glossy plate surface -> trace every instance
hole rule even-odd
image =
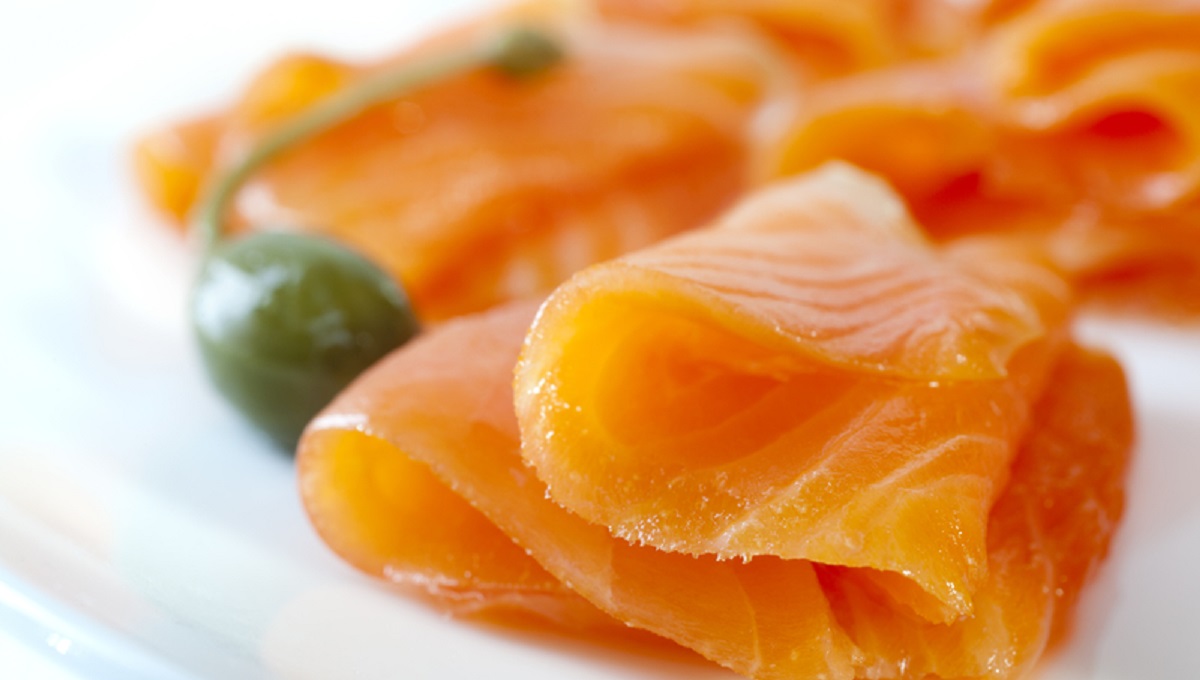
[[[732,677],[691,661],[599,647],[581,641],[457,622],[356,573],[328,553],[308,527],[297,499],[291,463],[246,429],[206,386],[185,330],[182,311],[193,262],[186,245],[159,229],[134,192],[125,155],[133,134],[146,126],[230,98],[252,70],[283,50],[303,46],[361,59],[387,50],[482,2],[466,0],[431,3],[343,0],[313,8],[290,2],[159,3],[148,0],[53,2],[20,0],[0,10],[0,76],[9,85],[0,96],[0,671],[2,678],[510,678],[514,679]],[[1074,641],[1042,671],[1045,680],[1196,680],[1200,673],[1200,380],[1200,330],[1086,318],[1083,337],[1117,351],[1131,374],[1141,432],[1128,510],[1112,559],[1086,596]]]

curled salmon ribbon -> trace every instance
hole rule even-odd
[[[401,62],[434,47],[465,43],[496,24],[530,20],[559,34],[570,57],[553,75],[520,86],[477,72],[380,106],[279,160],[248,185],[236,205],[232,227],[291,228],[328,234],[364,252],[405,284],[421,317],[435,321],[548,292],[576,271],[707,223],[755,186],[842,159],[882,176],[900,192],[923,228],[939,241],[980,233],[1019,233],[1038,242],[1076,287],[1095,298],[1157,313],[1200,312],[1200,154],[1200,6],[1177,0],[862,0],[850,3],[826,0],[551,0],[522,3],[436,37],[389,61]],[[310,55],[293,55],[267,68],[227,110],[155,131],[140,141],[134,157],[143,189],[157,206],[181,224],[207,184],[274,126],[388,63],[358,66]]]
[[[443,33],[384,63],[358,66],[308,54],[291,55],[268,67],[227,110],[150,133],[136,146],[135,161],[144,191],[160,209],[182,224],[214,178],[278,125],[368,75],[440,48],[466,49],[496,28],[519,22],[540,26],[560,41],[568,58],[535,80],[517,82],[483,70],[458,76],[380,105],[294,149],[257,174],[240,193],[231,216],[231,228],[290,229],[327,234],[363,252],[404,284],[421,318],[436,321],[526,296],[544,295],[577,270],[706,223],[734,202],[745,188],[748,129],[762,102],[793,86],[765,46],[748,32],[657,28],[596,21],[567,1],[523,4]]]
[[[298,457],[303,501],[318,532],[337,553],[368,573],[422,588],[458,610],[497,607],[525,609],[576,625],[600,628],[615,622],[650,631],[752,678],[1019,678],[1065,628],[1081,586],[1105,554],[1122,507],[1132,428],[1124,377],[1115,361],[1072,344],[1067,333],[1069,295],[1062,279],[1024,244],[996,239],[968,239],[949,246],[931,245],[887,186],[849,166],[831,166],[761,191],[715,225],[573,276],[542,305],[517,303],[446,323],[387,358],[358,381],[309,426]]]
[[[901,192],[924,228],[940,241],[976,233],[1020,233],[1037,239],[1079,289],[1096,298],[1130,304],[1156,312],[1190,312],[1200,297],[1200,130],[1200,109],[1193,100],[1200,83],[1200,4],[1167,0],[1044,0],[1040,2],[994,2],[978,16],[970,35],[958,48],[924,60],[905,59],[823,82],[808,91],[802,105],[765,140],[758,173],[765,180],[807,171],[833,159],[845,160],[884,177]]]

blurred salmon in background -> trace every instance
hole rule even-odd
[[[730,205],[747,186],[747,127],[771,89],[788,86],[775,72],[768,50],[751,37],[708,31],[660,30],[590,21],[569,3],[544,3],[511,10],[446,33],[389,61],[361,68],[307,54],[282,58],[254,79],[240,100],[224,112],[168,127],[142,139],[135,154],[143,188],[156,206],[182,227],[207,183],[273,126],[366,74],[446,44],[467,44],[489,25],[516,20],[547,25],[562,36],[569,57],[562,67],[533,81],[514,83],[489,73],[466,74],[378,107],[289,153],[255,179],[243,190],[234,221],[325,232],[362,250],[404,282],[420,315],[434,320],[485,308],[506,300],[545,293],[576,270],[699,225]]]
[[[183,226],[204,187],[272,126],[369,73],[438,45],[462,43],[490,24],[517,19],[556,26],[572,55],[566,67],[538,82],[515,85],[484,75],[464,76],[376,108],[279,160],[244,189],[234,221],[328,233],[368,253],[406,284],[421,315],[437,320],[550,290],[572,272],[702,224],[732,204],[748,187],[841,158],[881,175],[897,187],[923,224],[939,239],[987,231],[1020,232],[1040,241],[1085,292],[1142,311],[1171,314],[1197,311],[1200,288],[1200,136],[1200,115],[1191,101],[1200,78],[1200,8],[1177,2],[1046,0],[967,4],[933,0],[845,2],[771,0],[598,0],[525,3],[452,30],[383,63],[358,67],[310,54],[285,57],[258,75],[229,109],[148,134],[136,148],[137,169],[146,194],[170,219]]]

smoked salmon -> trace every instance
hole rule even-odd
[[[773,75],[777,69],[768,50],[747,35],[645,28],[585,21],[555,2],[535,9],[513,10],[447,33],[408,53],[480,40],[489,28],[511,20],[535,21],[559,35],[569,58],[543,77],[520,83],[484,71],[457,77],[380,106],[290,151],[251,180],[236,203],[236,224],[324,232],[362,251],[401,280],[422,317],[437,320],[530,295],[544,294],[576,270],[706,222],[737,199],[746,182],[747,125],[770,88],[789,86]],[[386,64],[361,68],[312,55],[293,55],[269,67],[228,111],[148,135],[135,150],[144,189],[163,210],[183,220],[216,174],[238,160],[254,142],[283,121]],[[408,54],[387,63],[403,63]]]
[[[628,540],[666,550],[744,559],[767,554],[902,574],[934,599],[949,618],[971,613],[971,595],[985,572],[987,513],[1004,485],[1012,457],[1061,344],[1070,298],[1066,285],[1029,252],[997,244],[962,243],[940,250],[929,244],[889,189],[846,166],[833,166],[761,192],[710,228],[584,271],[550,296],[533,327],[516,374],[515,393],[525,455],[558,503]]]
[[[436,46],[462,44],[506,20],[531,20],[559,30],[570,55],[564,67],[536,83],[515,84],[483,75],[462,77],[376,108],[275,162],[242,192],[233,224],[327,232],[380,262],[407,287],[421,316],[437,321],[527,296],[545,295],[575,271],[707,223],[752,187],[842,159],[885,177],[902,195],[924,228],[939,241],[980,233],[1018,233],[1034,240],[1089,298],[1126,303],[1156,313],[1200,312],[1200,114],[1193,102],[1200,80],[1200,5],[1172,0],[1004,0],[972,3],[932,0],[833,2],[826,0],[590,0],[523,3],[445,33],[380,65],[356,66],[302,53],[282,59],[259,75],[238,101],[219,113],[170,126],[143,137],[133,154],[143,190],[160,209],[182,224],[213,179],[273,127],[372,72]]]
[[[310,425],[298,448],[301,493],[315,527],[339,553],[361,533],[364,522],[387,528],[387,509],[359,487],[342,485],[326,473],[366,454],[364,477],[385,485],[410,482],[388,478],[389,458],[416,461],[391,468],[394,472],[423,469],[477,509],[530,555],[518,551],[521,566],[535,561],[598,608],[625,623],[662,635],[744,674],[760,677],[817,677],[836,667],[833,677],[852,677],[853,646],[838,627],[810,562],[763,558],[747,564],[666,552],[614,538],[604,527],[589,523],[549,501],[544,483],[521,461],[519,432],[512,405],[512,370],[536,307],[518,303],[482,314],[449,321],[388,358],[366,374]],[[419,535],[394,534],[392,559],[408,560],[406,553],[429,553]],[[522,591],[479,590],[483,602],[520,599]],[[478,575],[508,571],[515,565],[481,563]],[[546,613],[544,598],[531,598],[537,613]],[[442,507],[430,504],[424,517],[439,517]],[[350,512],[327,513],[331,505]],[[770,665],[770,675],[756,671]]]
[[[1133,429],[1123,372],[1111,358],[1076,345],[1069,330],[1078,290],[1194,305],[1200,297],[1200,57],[1200,6],[1189,0],[995,0],[990,2],[775,0],[529,2],[445,33],[384,63],[360,67],[313,55],[292,55],[269,67],[228,109],[148,135],[134,152],[143,187],[157,206],[182,224],[219,177],[280,124],[380,70],[511,21],[532,21],[561,40],[568,58],[551,71],[520,82],[480,68],[371,109],[274,161],[245,186],[230,217],[232,230],[279,228],[325,233],[363,252],[403,282],[429,330],[367,372],[308,425],[296,452],[301,496],[315,529],[334,551],[363,571],[431,598],[454,614],[519,612],[606,637],[629,626],[690,649],[745,676],[764,679],[1020,678],[1069,630],[1075,601],[1106,553],[1122,512]]]
[[[786,53],[795,57],[793,64],[804,77],[813,78],[833,77],[880,66],[898,59],[901,51],[893,24],[898,15],[896,3],[872,0],[862,2],[833,4],[822,0],[688,0],[681,2],[660,2],[653,0],[595,0],[599,14],[609,20],[681,27],[746,25],[770,37]]]
[[[1069,623],[1072,602],[1104,553],[1121,512],[1132,429],[1123,375],[1114,362],[1066,340],[1067,292],[1060,279],[1021,244],[988,240],[937,248],[925,240],[887,188],[848,168],[836,167],[762,192],[712,229],[583,272],[543,304],[515,304],[448,322],[385,359],[336,400],[306,431],[298,452],[302,496],[320,534],[353,563],[401,580],[405,570],[444,569],[466,589],[478,578],[478,599],[518,606],[528,593],[531,609],[554,616],[546,598],[569,602],[568,589],[614,620],[659,634],[751,678],[1019,678]],[[391,488],[420,516],[458,518],[470,508],[477,518],[404,533],[389,523]],[[617,510],[599,518],[592,505],[578,503],[584,479]],[[575,402],[568,380],[595,374],[600,367],[604,385]],[[584,341],[607,351],[576,357],[562,346]],[[735,495],[748,499],[732,526],[724,502]],[[728,233],[744,237],[743,250],[724,257]],[[947,590],[928,574],[965,575]],[[564,410],[581,413],[589,430],[562,416]],[[745,492],[774,485],[773,492],[750,497]],[[512,574],[534,575],[530,589]],[[839,490],[840,476],[860,480]],[[795,542],[796,530],[817,539]],[[520,549],[500,550],[504,537]],[[876,405],[858,408],[867,393]],[[459,565],[474,565],[465,581]],[[772,266],[791,257],[796,267]]]
[[[594,0],[599,12],[608,19],[677,26],[748,25],[769,37],[794,59],[793,64],[805,78],[825,79],[867,70],[904,60],[936,56],[956,50],[999,13],[981,6],[987,3],[964,3],[951,0],[862,0],[842,3],[825,0],[616,0]]]
[[[1063,0],[997,4],[980,15],[976,34],[969,45],[931,60],[911,60],[813,85],[791,122],[765,137],[759,176],[768,179],[805,171],[837,158],[882,175],[900,190],[927,231],[942,240],[983,232],[1021,233],[1038,240],[1081,290],[1111,300],[1114,292],[1153,311],[1194,309],[1200,296],[1200,249],[1192,235],[1200,228],[1200,116],[1192,101],[1200,71],[1200,5],[1185,2],[1116,0],[1106,2]]]

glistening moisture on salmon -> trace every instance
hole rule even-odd
[[[1122,373],[1112,359],[1074,347],[1064,331],[1069,293],[1061,279],[1024,249],[988,240],[938,248],[922,237],[884,187],[856,171],[836,167],[757,193],[718,225],[581,272],[541,305],[518,303],[442,325],[369,371],[312,423],[298,450],[302,493],[316,529],[337,552],[364,570],[405,583],[434,583],[449,606],[528,608],[571,624],[603,629],[602,614],[668,638],[740,673],[759,678],[1016,677],[1028,670],[1062,626],[1083,578],[1104,555],[1120,506],[1132,428]],[[1063,486],[1063,471],[1090,460],[1088,479]],[[467,518],[446,526],[424,527],[422,517],[448,514]],[[528,552],[495,549],[506,534]],[[882,199],[873,210],[860,209],[862,195]]]
[[[1121,367],[1072,339],[1071,320],[1082,305],[1103,304],[1149,314],[1194,314],[1200,293],[1199,111],[1189,97],[1200,77],[1200,7],[1163,0],[1033,0],[1014,2],[763,0],[526,2],[465,23],[378,64],[358,66],[297,54],[269,66],[229,108],[148,134],[134,152],[148,198],[179,222],[196,211],[223,233],[249,233],[245,254],[217,249],[215,272],[197,293],[202,350],[238,367],[216,382],[280,442],[296,440],[300,492],[314,527],[333,550],[363,571],[426,593],[452,612],[523,611],[603,638],[631,625],[752,678],[1022,678],[1069,630],[1074,600],[1104,557],[1121,514],[1133,432]],[[308,293],[263,295],[323,324],[267,325],[260,336],[242,332],[220,295],[204,294],[241,276],[286,283]],[[281,224],[321,244],[284,265],[254,245],[285,237],[260,225]],[[521,58],[520,78],[491,68],[499,44]]]

